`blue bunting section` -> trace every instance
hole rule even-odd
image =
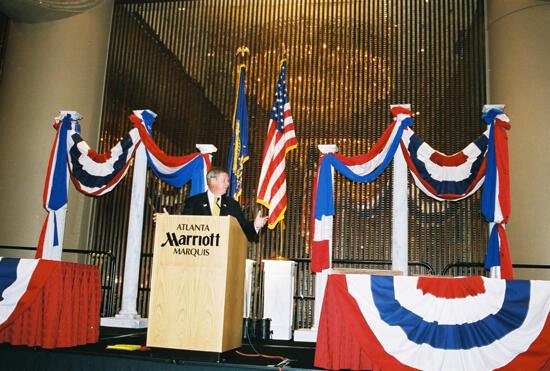
[[[135,125],[125,137],[108,152],[100,155],[90,148],[80,135],[80,126],[77,121],[83,117],[75,111],[62,111],[55,124],[57,133],[51,152],[44,189],[44,207],[48,213],[39,240],[35,257],[60,257],[60,252],[65,214],[67,203],[69,173],[74,186],[82,193],[94,196],[101,196],[111,191],[126,175],[132,158],[141,143],[145,146],[148,162],[155,174],[164,181],[178,188],[191,181],[191,195],[204,192],[206,188],[205,176],[211,164],[209,154],[196,153],[179,157],[166,155],[157,146],[150,133],[157,114],[147,110],[137,110],[129,118]]]

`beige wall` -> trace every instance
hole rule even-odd
[[[92,148],[96,149],[101,109],[113,0],[105,0],[98,6],[81,14],[57,21],[34,24],[10,23],[3,79],[0,83],[0,115],[2,122],[0,169],[0,245],[35,247],[46,215],[42,205],[42,193],[49,155],[55,135],[52,123],[59,110],[76,110],[85,117],[81,120],[82,135]],[[67,219],[64,241],[64,248],[84,248],[89,224],[90,198],[75,191],[74,186],[70,185]],[[19,255],[3,250],[0,255],[33,257],[33,253]],[[74,260],[68,254],[64,254],[63,260]]]
[[[507,228],[513,263],[538,264],[550,265],[550,224],[548,220],[550,209],[550,39],[550,2],[529,0],[488,0],[488,27],[490,103],[506,103],[505,113],[509,116],[512,127],[508,134],[509,141],[512,213]],[[515,269],[516,278],[537,279],[550,279],[550,270],[537,270]]]

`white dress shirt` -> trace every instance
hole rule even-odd
[[[221,212],[221,196],[218,196],[214,195],[208,188],[207,192],[208,200],[211,212],[214,208],[215,203],[217,197],[218,203],[218,205]]]
[[[211,189],[207,189],[207,195],[210,208],[211,212],[213,210],[216,197],[218,200],[218,204],[220,208],[220,213],[222,204],[221,200],[221,196],[217,196],[213,194],[210,190]],[[258,233],[260,229],[254,223],[254,227],[257,234]]]

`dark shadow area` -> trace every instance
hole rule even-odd
[[[68,348],[44,349],[38,347],[18,346],[7,344],[0,344],[0,356],[2,360],[1,370],[156,370],[191,369],[201,370],[228,369],[238,370],[245,369],[271,369],[279,367],[298,369],[313,369],[315,347],[314,343],[304,343],[289,341],[278,341],[270,340],[263,342],[246,342],[239,348],[222,353],[202,352],[173,349],[145,347],[147,329],[128,329],[101,327],[99,340],[97,343]],[[132,351],[113,349],[107,349],[108,345],[123,344],[144,346],[140,349]],[[260,357],[256,352],[265,355]]]

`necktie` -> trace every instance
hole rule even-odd
[[[213,216],[219,216],[220,214],[220,208],[219,201],[219,197],[215,197],[214,200],[213,208],[212,213]]]

